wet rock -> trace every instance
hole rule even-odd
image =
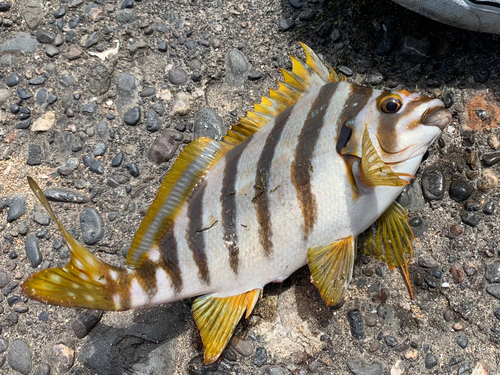
[[[420,238],[423,234],[428,228],[429,227],[427,221],[419,217],[412,217],[408,222],[411,228],[415,238]]]
[[[267,359],[267,353],[265,348],[263,347],[257,347],[256,349],[255,356],[253,362],[257,367],[261,367],[262,366],[266,363]]]
[[[449,188],[449,192],[450,198],[458,202],[464,201],[470,197],[473,192],[473,188],[465,179],[459,178],[460,179],[453,180]]]
[[[148,159],[157,165],[159,165],[170,160],[175,154],[179,146],[183,140],[183,136],[178,132],[169,129],[165,129],[155,140],[151,146],[148,152]]]
[[[364,333],[364,329],[363,320],[361,312],[357,309],[353,309],[355,310],[350,310],[347,315],[348,320],[350,324],[350,328],[352,336],[357,339],[363,339],[365,335]]]
[[[88,88],[91,93],[95,95],[103,95],[109,90],[111,82],[111,77],[105,66],[101,65],[98,65],[92,68],[88,77]],[[120,78],[124,75],[122,74]]]
[[[41,264],[42,260],[42,254],[40,250],[38,239],[37,240],[36,236],[31,234],[26,238],[25,247],[27,256],[29,261],[32,268],[36,268],[37,267]]]
[[[23,340],[17,339],[12,341],[10,345],[9,351],[7,355],[7,361],[9,365],[13,370],[18,372],[24,375],[28,375],[30,371],[31,367],[31,362],[32,358],[31,353],[31,347]]]
[[[47,348],[44,352],[46,358],[53,370],[58,374],[62,374],[68,372],[72,367],[74,363],[75,355],[75,350],[62,343],[58,343]]]
[[[186,83],[188,79],[188,75],[187,74],[183,69],[179,68],[174,68],[168,72],[168,79],[171,84],[178,85],[182,85]]]
[[[226,61],[226,82],[231,86],[239,86],[243,85],[246,80],[249,68],[247,60],[243,53],[237,49],[233,49],[227,54]]]
[[[360,357],[347,358],[347,365],[350,371],[355,375],[384,375],[384,367],[383,363],[377,360],[369,364],[363,357],[359,356]]]
[[[224,128],[222,120],[215,111],[209,108],[204,108],[197,113],[194,119],[194,137],[198,138],[203,136],[218,140],[222,139],[223,136],[227,134],[227,130]]]
[[[442,199],[444,195],[444,177],[441,171],[435,168],[430,167],[424,170],[422,177],[422,191],[425,199],[429,201]]]
[[[137,125],[140,120],[141,116],[141,112],[140,107],[136,106],[127,111],[124,115],[124,123],[128,125],[133,126]]]
[[[54,111],[50,111],[45,113],[34,122],[31,127],[31,131],[38,132],[42,132],[47,131],[51,129],[55,122],[55,113]]]
[[[71,325],[72,329],[75,334],[77,338],[81,339],[87,335],[101,319],[103,314],[102,311],[96,310],[86,310],[78,316],[72,320]]]
[[[133,163],[128,163],[126,166],[126,168],[129,173],[132,177],[138,177],[140,174],[138,167],[136,163],[132,162]]]
[[[430,369],[436,366],[438,362],[437,363],[437,358],[432,354],[431,353],[427,353],[425,357],[424,363],[426,369]]]
[[[15,73],[11,73],[7,78],[6,80],[6,84],[8,87],[12,87],[16,86],[20,83],[20,79],[19,75]]]
[[[180,92],[174,96],[173,104],[172,108],[170,112],[170,117],[174,117],[178,115],[184,115],[188,114],[191,108],[190,103],[190,96],[182,92]]]
[[[490,166],[494,165],[500,161],[500,152],[490,152],[492,153],[487,153],[483,154],[481,158],[484,163],[488,166]]]
[[[44,194],[48,200],[59,202],[72,203],[86,203],[90,201],[89,197],[76,191],[68,189],[62,188],[51,188],[44,190]]]
[[[7,39],[0,47],[0,52],[21,52],[25,53],[30,54],[34,53],[37,49],[38,43],[35,38],[34,38],[28,33],[21,32],[21,33],[14,34],[11,38]]]
[[[80,222],[83,242],[88,245],[94,245],[101,240],[104,235],[104,230],[102,217],[96,209],[92,207],[87,207],[82,210],[80,217]]]

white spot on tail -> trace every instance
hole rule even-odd
[[[109,269],[109,274],[111,278],[115,281],[118,279],[118,273],[116,271],[110,270]]]
[[[142,288],[136,278],[132,278],[131,280],[130,293],[130,301],[131,307],[136,307],[143,306],[149,302],[149,299],[147,293]]]
[[[160,258],[160,254],[158,246],[155,246],[149,251],[148,256],[149,260],[150,260],[153,262],[158,262]]]
[[[172,293],[170,285],[170,280],[165,271],[161,268],[157,268],[155,275],[156,279],[157,291],[151,302],[156,303],[160,303],[164,302],[169,299],[169,297]]]

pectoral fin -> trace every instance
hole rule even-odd
[[[210,296],[205,296],[197,298],[194,302],[193,307],[193,313],[195,321],[200,331],[202,341],[205,347],[205,364],[209,364],[215,362],[226,346],[237,324],[246,310],[245,318],[248,318],[261,294],[262,289],[255,289],[248,292],[233,296],[221,298]]]
[[[312,281],[320,292],[326,304],[331,306],[337,304],[343,296],[344,291],[351,279],[356,252],[355,241],[353,235],[326,246],[320,247],[313,247],[308,250],[308,264],[310,269]]]
[[[396,266],[401,267],[404,276],[409,288],[412,299],[413,293],[409,276],[409,270],[408,266],[412,259],[413,253],[411,242],[413,238],[413,233],[407,221],[407,215],[400,203],[394,202],[380,217],[372,226],[359,236],[359,246],[362,252],[386,263],[392,271]]]
[[[412,179],[415,177],[409,174],[395,172],[386,164],[385,164],[376,151],[370,138],[367,128],[365,126],[362,142],[362,152],[360,174],[363,181],[368,187],[385,186],[402,187],[407,185],[409,182],[399,177],[409,177]]]

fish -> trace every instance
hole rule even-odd
[[[28,176],[30,188],[62,232],[71,254],[68,264],[63,267],[43,270],[28,277],[22,284],[22,292],[33,300],[67,307],[118,311],[196,297],[192,305],[193,315],[203,342],[205,363],[214,363],[222,353],[243,315],[248,318],[262,294],[264,286],[272,282],[281,282],[307,263],[311,273],[311,279],[328,306],[339,303],[351,279],[357,251],[362,251],[386,263],[392,268],[401,267],[411,293],[408,266],[413,253],[411,245],[412,234],[405,211],[395,200],[412,179],[426,151],[452,118],[441,100],[406,91],[387,91],[351,84],[324,63],[309,47],[301,43],[306,57],[305,63],[291,56],[292,71],[282,69],[284,80],[256,105],[220,141],[201,137],[186,146],[164,179],[155,198],[134,237],[126,258],[128,268],[122,269],[106,264],[79,243],[61,223],[35,180]]]

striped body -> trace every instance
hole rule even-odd
[[[328,244],[351,235],[357,236],[376,220],[396,198],[403,188],[393,187],[377,187],[353,200],[353,185],[345,178],[346,164],[335,148],[340,128],[347,119],[356,117],[371,96],[380,95],[378,91],[337,81],[314,90],[227,154],[209,172],[206,178],[190,196],[176,219],[173,230],[166,233],[159,245],[148,254],[150,260],[159,261],[162,271],[156,272],[158,286],[154,295],[148,295],[137,287],[130,295],[132,306],[170,301],[205,294],[224,296],[239,294],[265,285],[270,282],[283,280],[307,262],[307,248]],[[406,165],[407,173],[415,173],[421,158],[421,154]]]

